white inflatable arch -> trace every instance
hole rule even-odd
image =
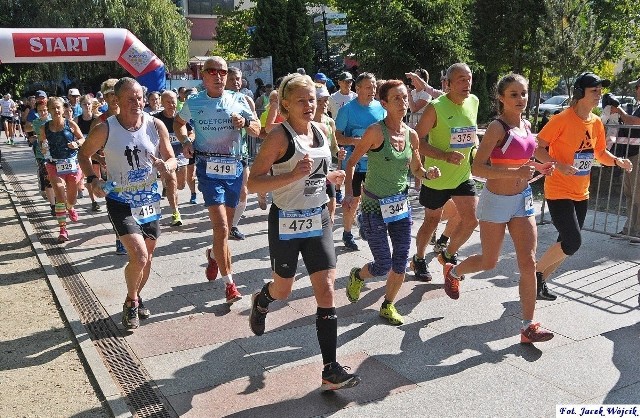
[[[116,61],[150,91],[162,91],[165,86],[165,67],[161,60],[128,30],[112,28],[108,29],[95,29],[18,28],[0,29],[0,64],[23,63],[81,62],[102,61]]]

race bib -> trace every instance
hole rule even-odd
[[[237,160],[233,158],[221,157],[211,157],[207,159],[206,174],[208,178],[217,179],[224,179],[228,180],[236,178]]]
[[[67,159],[56,160],[56,170],[58,175],[63,175],[76,173],[78,169],[77,160],[76,158],[71,158]]]
[[[140,225],[155,221],[160,219],[160,205],[161,195],[156,193],[151,198],[140,201],[134,201],[130,203],[131,212],[135,221]]]
[[[574,161],[573,165],[577,170],[576,175],[580,176],[589,175],[594,159],[594,152],[589,152],[585,153],[574,153]]]
[[[379,202],[384,222],[388,223],[405,218],[409,216],[409,203],[405,194],[398,194],[388,197],[379,199]]]
[[[533,196],[531,187],[529,187],[523,191],[522,194],[524,198],[524,202],[525,214],[526,216],[530,216],[534,215],[535,212],[533,202]]]
[[[170,141],[172,145],[181,145],[181,144],[176,135],[174,134],[169,134]]]
[[[311,237],[322,236],[323,232],[322,229],[321,208],[313,208],[315,209],[284,211],[286,210],[279,210],[279,238],[282,240],[287,240]]]
[[[453,148],[469,148],[475,145],[476,139],[476,126],[470,127],[461,127],[451,128],[450,147]]]

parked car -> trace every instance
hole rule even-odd
[[[569,96],[565,95],[557,95],[559,96],[554,96],[548,99],[541,103],[538,109],[538,115],[542,115],[546,110],[552,116],[556,111],[561,110],[569,106]]]

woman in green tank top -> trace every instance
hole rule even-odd
[[[380,101],[388,113],[384,120],[369,127],[366,131],[347,162],[345,186],[346,191],[343,206],[349,207],[354,204],[352,192],[352,180],[356,163],[366,152],[369,160],[362,201],[362,228],[369,243],[374,260],[360,268],[352,268],[346,290],[348,298],[353,304],[359,299],[364,280],[376,276],[387,275],[386,291],[385,298],[380,309],[380,316],[386,319],[393,325],[401,325],[404,319],[397,311],[393,302],[404,280],[411,239],[411,210],[407,195],[407,175],[410,169],[415,177],[430,180],[441,176],[438,167],[432,167],[427,170],[423,167],[419,153],[419,138],[415,131],[402,122],[408,108],[408,91],[401,80],[389,80],[380,87]],[[393,253],[389,245],[389,237],[393,247]]]

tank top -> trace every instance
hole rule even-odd
[[[291,172],[299,161],[307,154],[314,160],[310,175],[273,191],[273,201],[278,208],[285,210],[297,210],[317,208],[327,203],[329,199],[326,193],[326,178],[331,161],[331,156],[328,141],[323,132],[312,123],[312,130],[319,147],[309,147],[301,143],[298,135],[286,120],[282,124],[289,143],[285,156],[273,164],[272,169],[273,174],[277,175]]]
[[[87,136],[89,132],[94,119],[93,118],[89,120],[84,120],[81,115],[77,120],[77,124],[81,131],[85,137]]]
[[[76,158],[78,152],[77,150],[68,148],[68,143],[75,141],[74,135],[69,126],[68,120],[65,119],[63,129],[57,132],[50,131],[50,121],[47,121],[44,126],[49,149],[50,160],[53,162],[64,159]]]
[[[505,135],[502,142],[491,151],[490,160],[492,164],[523,164],[531,158],[536,148],[536,140],[529,128],[529,126],[525,121],[525,129],[528,134],[524,137],[520,135],[512,128],[499,118],[497,120],[505,130]]]
[[[412,150],[410,142],[410,132],[409,127],[403,124],[405,128],[405,135],[404,148],[400,151],[396,150],[391,144],[389,132],[387,127],[383,121],[379,121],[383,136],[383,143],[379,148],[368,151],[368,169],[364,186],[366,191],[362,195],[362,208],[363,212],[380,212],[380,207],[379,198],[387,197],[406,192],[407,185],[407,175],[412,154]]]
[[[125,203],[130,203],[140,200],[145,200],[157,193],[156,172],[149,155],[159,156],[159,146],[160,138],[152,116],[144,113],[142,125],[138,130],[131,132],[122,127],[115,115],[108,118],[106,122],[109,130],[107,140],[104,149],[105,158],[108,171],[108,181],[116,181],[115,190],[109,194],[109,198]]]
[[[437,166],[443,175],[424,184],[433,189],[439,190],[454,189],[471,178],[471,169],[469,157],[473,146],[477,141],[477,121],[478,99],[474,94],[467,97],[461,105],[453,103],[445,94],[431,101],[437,115],[437,125],[429,132],[429,144],[443,151],[458,151],[466,157],[459,166],[442,160],[426,157],[424,167]]]

